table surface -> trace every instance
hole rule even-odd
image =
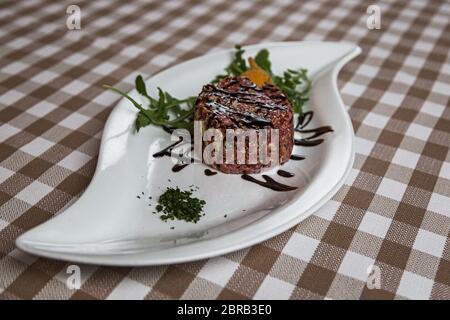
[[[115,299],[119,298],[148,299],[213,299],[217,298],[334,299],[384,298],[389,299],[450,299],[450,152],[450,61],[450,3],[443,1],[376,1],[381,10],[381,30],[368,30],[366,9],[372,1],[197,1],[78,1],[81,12],[81,30],[68,30],[66,9],[73,1],[56,2],[31,0],[0,2],[0,299]],[[67,287],[68,263],[31,256],[16,249],[13,241],[25,231],[53,217],[78,198],[89,183],[94,172],[104,123],[118,99],[117,95],[102,89],[101,84],[108,83],[129,90],[137,73],[149,76],[163,68],[210,51],[245,44],[285,40],[318,40],[343,41],[358,44],[364,52],[342,70],[339,76],[339,87],[352,119],[356,135],[356,159],[349,178],[333,199],[307,220],[279,236],[253,247],[217,258],[177,265],[140,268],[116,268],[81,265],[81,288],[77,290]],[[367,285],[368,268],[373,270],[369,277],[371,285]]]

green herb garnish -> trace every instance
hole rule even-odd
[[[269,52],[267,49],[263,49],[259,51],[255,57],[255,61],[260,67],[271,75],[272,75],[271,64],[270,60],[269,59]]]
[[[291,103],[295,112],[299,114],[303,114],[303,106],[309,99],[312,82],[307,73],[308,72],[306,69],[302,69],[299,71],[289,69],[284,72],[282,77],[280,76],[272,76],[272,79],[275,85],[281,89],[286,95],[288,99]]]
[[[137,91],[148,103],[146,108],[127,94],[109,85],[103,85],[104,88],[111,90],[128,99],[139,110],[135,122],[136,133],[142,128],[151,124],[162,127],[173,129],[186,129],[193,133],[193,123],[194,105],[197,97],[189,97],[185,99],[177,99],[172,96],[158,87],[158,98],[153,98],[148,94],[145,83],[141,75],[138,75],[135,80],[135,86]],[[282,76],[275,75],[271,69],[272,66],[269,57],[269,50],[263,49],[256,54],[255,59],[256,64],[269,74],[274,84],[279,87],[286,96],[292,105],[295,113],[303,114],[303,106],[308,101],[312,83],[305,68],[298,71],[289,69],[284,72]],[[239,76],[250,68],[243,56],[245,50],[237,44],[233,59],[225,69],[225,73],[217,76],[212,82],[215,83],[229,76]]]
[[[181,191],[177,186],[176,188],[168,187],[166,191],[160,196],[156,208],[156,212],[163,213],[159,218],[164,221],[171,220],[183,220],[190,222],[197,223],[203,214],[203,207],[206,202],[198,198],[192,197],[192,191]]]
[[[179,129],[183,128],[192,131],[193,129],[193,114],[196,97],[190,97],[181,100],[173,97],[168,93],[158,87],[158,99],[152,98],[147,92],[144,80],[141,75],[137,75],[135,82],[135,85],[138,92],[141,96],[148,100],[148,107],[144,108],[142,104],[139,103],[127,94],[109,85],[104,85],[103,87],[111,90],[128,99],[139,111],[135,122],[136,133],[142,128],[152,124],[158,126]]]
[[[236,51],[235,51],[233,60],[231,62],[225,69],[225,74],[218,75],[212,82],[212,83],[216,83],[225,78],[229,76],[238,76],[248,70],[248,67],[246,62],[244,58],[243,59],[243,54],[245,51],[240,45],[236,45],[235,47]]]

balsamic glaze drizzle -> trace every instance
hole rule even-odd
[[[180,136],[179,140],[170,145],[163,149],[153,154],[153,157],[158,158],[166,156],[171,157],[173,149],[179,145],[183,140],[182,136],[181,138]],[[172,170],[174,172],[178,172],[180,171],[190,164],[191,163],[182,163],[182,162],[173,165]],[[168,132],[172,129],[165,127],[164,126],[164,131]],[[181,154],[177,156],[182,160],[183,160],[183,155]]]
[[[209,169],[205,169],[204,172],[206,176],[210,176],[215,175],[218,173],[215,171],[213,171]]]
[[[295,129],[302,129],[308,125],[311,121],[314,114],[314,112],[313,111],[309,111],[303,113],[299,116],[297,124],[296,123]]]
[[[281,169],[277,171],[277,173],[279,176],[286,177],[286,178],[293,177],[294,175],[293,173],[283,170],[281,170]]]
[[[261,108],[272,109],[285,110],[286,106],[276,104],[270,101],[261,101],[261,99],[250,99],[245,96],[250,96],[260,98],[264,97],[263,96],[262,90],[255,90],[253,87],[252,89],[258,92],[253,92],[238,90],[240,91],[230,91],[216,87],[218,86],[208,85],[208,87],[213,94],[219,97],[225,97],[222,95],[230,96],[239,102],[247,103],[251,103],[256,105]]]
[[[252,113],[248,112],[242,112],[228,107],[215,101],[210,101],[205,104],[212,109],[213,113],[218,114],[228,113],[240,116],[240,119],[231,119],[235,122],[240,123],[248,127],[258,129],[256,128],[261,128],[273,125],[270,119],[267,119]]]
[[[300,139],[294,139],[294,144],[300,146],[308,147],[315,146],[319,145],[324,142],[324,139],[314,139],[324,134],[329,132],[333,132],[333,129],[329,126],[324,126],[312,129],[302,129],[310,123],[314,115],[313,111],[305,112],[299,116],[298,121],[294,129],[296,132],[303,133],[312,133],[312,135],[308,137]]]
[[[172,144],[158,152],[157,151],[154,155],[153,153],[153,157],[157,158],[165,156],[171,156],[171,153],[174,148],[180,143],[184,140],[183,139],[181,136],[178,141]]]
[[[290,158],[292,160],[296,161],[300,161],[305,159],[305,157],[303,156],[292,154]]]
[[[314,133],[306,138],[303,138],[307,140],[313,139],[317,137],[321,136],[326,133],[334,131],[331,126],[324,126],[320,127],[312,129],[306,129],[308,130],[302,129],[295,129],[296,132],[303,133]]]
[[[184,163],[186,164],[176,164],[172,167],[172,171],[174,172],[178,172],[185,168],[185,167],[189,165],[189,163]]]
[[[308,147],[315,146],[316,146],[324,142],[324,139],[306,140],[308,139],[295,139],[294,142],[295,145]]]
[[[297,189],[297,187],[289,186],[278,182],[273,179],[267,175],[262,174],[262,178],[266,181],[262,181],[255,178],[249,175],[245,174],[244,174],[240,176],[243,179],[257,184],[264,187],[271,189],[275,191],[291,191]]]
[[[170,134],[171,134],[173,133],[175,129],[171,127],[165,126],[162,127],[164,131]]]

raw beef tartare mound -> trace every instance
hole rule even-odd
[[[234,163],[226,163],[226,152],[223,152],[223,161],[209,163],[213,168],[225,173],[258,173],[276,164],[281,164],[289,160],[292,152],[294,139],[293,109],[285,94],[277,87],[271,84],[265,84],[259,87],[246,77],[228,77],[215,84],[208,84],[204,86],[196,101],[195,108],[195,120],[202,122],[202,128],[203,132],[208,129],[219,129],[225,138],[227,129],[240,129],[244,133],[250,130],[255,131],[259,138],[262,133],[262,129],[278,129],[278,137],[279,141],[278,152],[279,157],[276,162],[270,161],[261,161],[261,157],[257,157],[256,161],[249,161],[249,150],[255,150],[250,142],[245,144],[245,148],[239,148],[235,142],[234,147]],[[270,132],[266,144],[255,146],[258,151],[260,147],[265,148],[269,157],[274,149]],[[244,153],[245,163],[237,163],[238,153]],[[203,141],[203,150],[212,142]],[[260,144],[258,139],[256,144]]]

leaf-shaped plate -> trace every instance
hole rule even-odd
[[[21,235],[16,242],[19,248],[35,255],[83,263],[128,266],[155,265],[185,262],[220,255],[250,246],[275,236],[304,220],[334,195],[343,183],[352,166],[354,157],[352,125],[337,88],[337,74],[344,64],[360,53],[360,49],[352,44],[325,42],[282,42],[260,44],[246,47],[246,55],[255,55],[258,50],[265,48],[269,50],[274,72],[278,74],[287,69],[307,68],[314,81],[308,109],[313,109],[315,114],[310,126],[332,125],[334,132],[326,136],[323,144],[312,148],[295,147],[295,153],[300,153],[307,158],[302,161],[289,161],[282,168],[295,173],[293,178],[277,177],[286,184],[298,186],[297,191],[275,192],[244,180],[238,175],[219,174],[210,177],[204,174],[205,164],[193,164],[177,173],[170,171],[173,164],[168,158],[155,158],[151,155],[171,143],[171,136],[159,128],[150,126],[135,134],[133,128],[136,112],[128,100],[122,99],[109,116],[103,134],[97,168],[91,183],[78,201],[54,218]],[[198,94],[203,86],[220,73],[230,61],[233,49],[205,55],[180,64],[159,73],[146,81],[147,88],[161,87],[175,96],[181,98]],[[196,196],[206,201],[205,216],[196,224],[179,221],[165,223],[152,213],[156,199],[169,186],[178,186],[184,190],[191,185],[199,186]],[[136,99],[140,98],[134,89],[129,94]],[[275,174],[276,168],[267,174]]]

